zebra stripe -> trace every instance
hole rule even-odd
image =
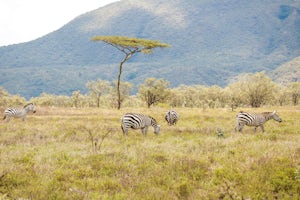
[[[136,129],[141,129],[143,135],[146,135],[148,130],[148,126],[153,126],[155,135],[156,134],[158,134],[160,130],[160,126],[157,123],[155,119],[150,116],[145,115],[141,114],[133,113],[126,113],[121,119],[121,126],[124,135],[127,135],[128,133],[129,128]]]
[[[173,125],[176,124],[179,119],[179,116],[177,112],[173,110],[170,110],[166,113],[165,118],[165,119],[169,125]]]
[[[242,130],[245,125],[250,126],[255,126],[254,131],[256,131],[257,127],[259,127],[260,126],[263,132],[265,131],[264,128],[264,123],[271,119],[273,119],[276,121],[280,122],[282,121],[280,117],[277,115],[276,111],[271,112],[257,113],[251,113],[240,111],[237,115],[236,120],[237,118],[237,123],[235,129],[237,131],[242,132]]]
[[[24,121],[28,112],[31,111],[34,113],[36,112],[35,107],[33,103],[28,103],[30,104],[26,104],[23,108],[8,108],[4,111],[4,115],[3,120],[7,121],[5,122],[9,122],[9,121],[11,117],[16,118],[21,118],[23,122]]]

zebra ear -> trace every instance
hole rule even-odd
[[[276,110],[274,110],[272,114],[274,114],[272,115],[276,114]]]

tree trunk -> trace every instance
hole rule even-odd
[[[292,94],[292,100],[295,107],[298,103],[298,95],[296,94]]]
[[[119,68],[118,81],[117,85],[118,101],[118,111],[121,107],[121,99],[120,84],[121,79],[120,81],[120,79],[121,77],[123,64],[136,52],[132,52],[128,54],[126,54],[126,55],[122,61],[121,62]]]
[[[97,98],[97,106],[99,109],[100,105],[100,95],[98,95]]]
[[[122,70],[123,63],[126,61],[123,62],[123,60],[120,64],[119,72],[118,77],[117,89],[118,97],[118,111],[121,107],[121,101],[120,86],[120,81]]]

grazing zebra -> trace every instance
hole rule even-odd
[[[36,112],[35,107],[33,103],[28,103],[30,104],[26,104],[23,108],[19,109],[21,108],[7,108],[4,112],[4,116],[3,121],[4,119],[7,123],[9,121],[11,117],[17,118],[21,118],[22,120],[23,121],[24,121],[28,112],[31,111],[34,113]]]
[[[264,123],[269,120],[272,119],[273,119],[276,121],[280,122],[282,121],[280,117],[277,115],[276,111],[270,112],[266,112],[258,114],[259,113],[251,113],[240,111],[237,116],[237,126],[236,124],[235,130],[241,132],[244,126],[244,125],[251,126],[255,126],[254,131],[254,133],[259,125],[264,133]]]
[[[177,112],[173,110],[170,110],[166,113],[165,118],[165,119],[169,125],[173,125],[176,124],[179,118],[179,116]]]
[[[153,126],[155,135],[156,134],[158,134],[160,130],[160,125],[158,125],[155,119],[150,116],[145,115],[141,114],[131,113],[126,113],[121,119],[121,127],[123,131],[123,134],[126,135],[128,134],[128,130],[129,128],[136,129],[141,129],[143,135],[146,135],[148,130],[148,126]]]

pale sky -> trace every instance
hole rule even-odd
[[[0,46],[25,42],[33,40],[43,36],[53,31],[58,29],[78,16],[87,12],[117,1],[119,0],[0,0]]]

